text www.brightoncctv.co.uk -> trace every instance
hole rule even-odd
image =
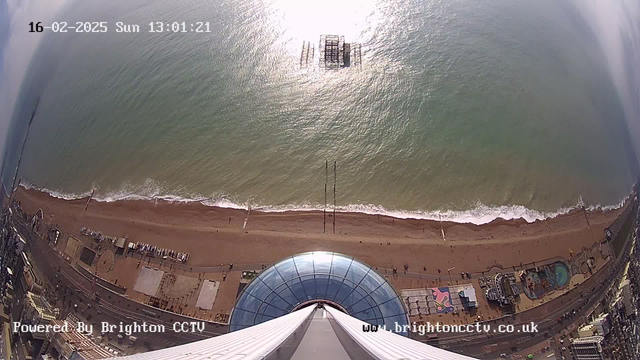
[[[367,324],[362,327],[362,332],[376,332],[380,330],[399,332],[413,332],[422,335],[429,333],[538,333],[538,325],[533,322],[518,325],[508,324],[501,324],[497,325],[476,323],[470,324],[451,325],[438,323],[434,324],[427,322],[419,324],[415,323],[407,325],[403,325],[396,323],[392,329],[385,326],[380,326]]]

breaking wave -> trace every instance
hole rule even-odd
[[[499,218],[506,220],[523,219],[530,223],[559,216],[584,206],[590,211],[607,211],[621,208],[629,197],[611,205],[594,205],[586,206],[580,198],[575,206],[561,208],[553,212],[547,212],[530,209],[521,205],[488,206],[478,202],[473,208],[466,210],[450,210],[414,211],[390,209],[377,205],[353,204],[336,207],[336,211],[346,213],[361,213],[373,215],[382,215],[402,219],[416,219],[437,220],[480,225],[488,223]],[[143,185],[133,186],[127,183],[120,189],[116,191],[106,191],[103,195],[97,186],[92,187],[97,190],[93,199],[100,202],[111,202],[127,200],[139,200],[148,201],[159,200],[177,203],[191,203],[196,202],[207,206],[236,209],[246,209],[250,207],[252,211],[276,212],[299,211],[323,211],[323,204],[267,205],[248,202],[243,203],[236,201],[225,195],[216,195],[209,197],[197,194],[184,195],[168,194],[162,191],[162,187],[152,180],[148,179]],[[19,185],[26,189],[32,189],[47,193],[53,197],[66,200],[73,200],[90,197],[91,191],[80,193],[67,193],[36,186],[23,182]],[[327,210],[334,210],[328,206]]]

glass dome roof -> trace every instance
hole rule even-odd
[[[387,329],[394,331],[395,324],[404,325],[409,323],[402,301],[389,283],[372,268],[352,258],[338,253],[322,252],[311,252],[296,255],[285,259],[261,272],[242,292],[230,316],[230,331],[236,331],[289,313],[299,305],[316,300],[325,300],[338,305],[350,315],[368,323],[381,326],[386,325]]]

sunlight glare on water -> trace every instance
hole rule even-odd
[[[316,1],[312,2],[291,0],[275,0],[268,6],[272,9],[271,15],[275,23],[280,25],[284,31],[283,37],[290,44],[289,49],[293,55],[299,56],[300,48],[302,41],[309,41],[317,47],[319,35],[330,34],[344,35],[347,42],[351,41],[355,42],[362,41],[361,37],[367,29],[376,28],[378,23],[379,7],[378,2],[369,0],[355,0],[351,1],[337,0]]]

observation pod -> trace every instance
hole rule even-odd
[[[407,313],[401,299],[388,281],[369,266],[353,258],[337,253],[319,251],[298,254],[283,260],[264,270],[243,289],[230,316],[230,332],[239,330],[274,319],[311,304],[318,303],[326,303],[353,317],[368,323],[394,331],[408,325]],[[406,330],[397,333],[407,336]]]

